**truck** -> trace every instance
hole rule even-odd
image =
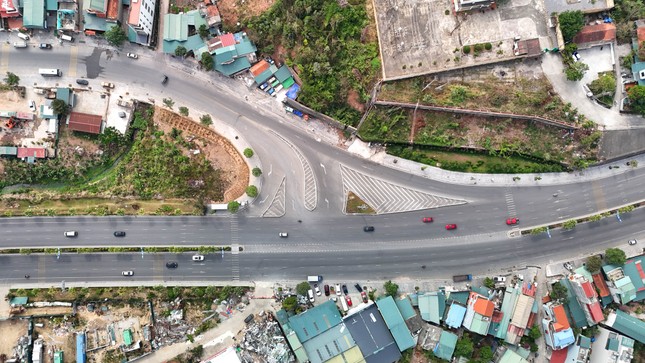
[[[344,312],[347,312],[349,309],[346,301],[344,296],[341,296],[340,299],[341,305]]]
[[[472,275],[470,274],[465,274],[463,275],[454,275],[453,278],[453,282],[458,282],[471,281],[472,279]]]
[[[27,46],[28,46],[26,41],[22,40],[23,41],[17,41],[13,43],[13,46],[16,48],[27,48]]]

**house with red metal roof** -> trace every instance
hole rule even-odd
[[[17,147],[17,158],[21,159],[29,163],[33,163],[37,159],[42,159],[47,157],[47,150],[44,148],[33,148]]]
[[[579,274],[571,274],[568,279],[576,298],[582,307],[588,324],[591,326],[596,324],[604,319],[600,302],[595,289],[591,282],[584,276]]]
[[[616,40],[616,26],[612,23],[603,23],[599,24],[596,24],[584,26],[578,34],[574,37],[573,41],[577,44],[580,49],[611,43]]]
[[[102,116],[76,112],[71,112],[68,118],[67,126],[69,130],[82,132],[94,134],[99,134],[102,132],[103,122]]]

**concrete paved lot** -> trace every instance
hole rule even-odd
[[[610,46],[594,47],[577,51],[582,59],[580,61],[588,65],[589,69],[585,74],[581,82],[584,84],[588,84],[598,78],[598,73],[610,71],[614,71],[614,67],[611,49]]]
[[[546,28],[542,5],[525,0],[511,0],[496,10],[454,15],[450,2],[435,0],[376,0],[375,4],[385,79],[390,79],[454,69],[497,60],[501,61],[514,58],[512,49],[514,36],[519,36],[524,39],[546,36]],[[493,47],[491,51],[484,51],[476,58],[472,51],[468,56],[461,52],[462,46],[490,42]]]

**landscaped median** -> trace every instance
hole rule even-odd
[[[560,222],[542,225],[520,230],[521,235],[538,235],[552,229],[559,228],[566,230],[573,230],[579,223],[596,222],[613,215],[617,215],[628,213],[645,205],[645,200],[640,201],[628,204],[612,209],[597,213],[586,215]]]
[[[54,254],[63,253],[137,253],[142,251],[148,253],[173,253],[178,254],[188,252],[196,252],[200,254],[206,254],[224,251],[231,252],[231,246],[205,246],[167,247],[154,247],[88,247],[66,248],[19,248],[0,249],[0,254],[21,254],[28,255],[34,253]],[[238,247],[240,252],[243,251],[243,247]]]

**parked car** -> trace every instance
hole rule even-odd
[[[340,284],[336,284],[335,291],[337,296],[341,296],[342,292],[341,293],[341,288]]]
[[[286,106],[284,107],[286,112],[288,112],[292,113],[294,110],[293,108],[289,106]]]
[[[573,265],[569,262],[565,262],[563,265],[564,268],[570,271],[574,270],[573,269]]]
[[[574,59],[575,62],[580,61],[580,57],[581,58],[578,52],[576,51],[574,51],[572,55]]]
[[[76,83],[80,85],[89,85],[89,82],[87,80],[83,79],[76,79]]]
[[[633,245],[637,244],[637,240],[635,239],[631,239],[633,240],[629,240],[628,243],[629,245]]]
[[[122,274],[122,276],[133,276],[134,272],[133,274],[133,271],[123,271]]]
[[[196,255],[192,256],[192,261],[204,261],[204,256],[202,255]]]
[[[52,49],[52,45],[48,43],[40,43],[39,46],[40,49],[46,49],[44,50]]]
[[[279,235],[279,237],[283,238],[287,238],[288,237],[288,233],[286,232],[280,232]]]
[[[351,297],[349,296],[345,296],[346,301],[348,306],[351,307],[352,307],[353,304],[352,303]]]
[[[167,268],[173,269],[178,267],[178,263],[173,261],[169,262],[167,262],[166,265]]]
[[[364,232],[373,232],[374,230],[374,226],[366,226],[363,228]]]
[[[517,218],[509,218],[506,220],[506,224],[509,225],[515,225],[519,223],[521,221]]]
[[[254,316],[253,314],[249,314],[244,320],[245,323],[247,324],[254,320]]]
[[[312,289],[309,289],[308,292],[308,296],[309,302],[313,303],[315,301],[314,294]]]
[[[130,58],[134,59],[138,59],[138,55],[133,53],[127,53],[127,57]]]
[[[124,237],[126,236],[126,232],[124,231],[116,231],[112,234],[116,237]]]
[[[433,222],[433,218],[431,217],[424,217],[423,219],[422,217],[422,222],[424,223],[428,223]]]
[[[316,296],[321,296],[321,290],[319,288],[318,284],[314,284],[314,290],[316,294]]]
[[[271,87],[267,88],[266,92],[270,95],[273,96],[275,94],[275,90]]]
[[[325,296],[330,296],[330,289],[329,285],[325,284],[324,286],[324,290]]]
[[[365,291],[361,291],[361,297],[363,301],[363,303],[367,303],[368,302],[368,298],[366,293]]]
[[[452,230],[457,229],[457,225],[455,224],[448,224],[445,226],[446,230]]]
[[[337,297],[335,296],[333,296],[328,299],[331,301],[337,302]]]
[[[36,105],[34,101],[33,100],[29,100],[28,105],[29,103],[29,107],[32,112],[36,112]]]
[[[268,83],[264,82],[266,83],[264,83],[259,86],[260,90],[264,91],[265,90],[269,87]]]
[[[292,112],[296,115],[302,118],[304,115],[305,114],[301,111],[296,109],[295,108]]]
[[[504,282],[506,281],[506,277],[502,276],[495,276],[494,278],[493,276],[493,281],[497,283]]]
[[[348,295],[348,290],[346,285],[344,283],[342,286],[342,290],[345,295]]]
[[[355,287],[359,293],[362,292],[363,292],[363,290],[361,286],[359,286],[361,285],[357,283],[356,285],[355,283]]]

